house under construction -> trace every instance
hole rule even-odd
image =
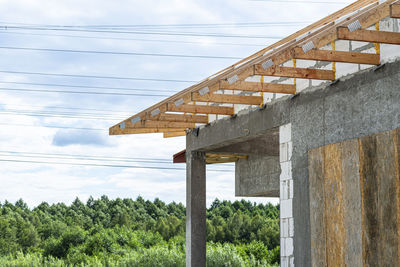
[[[186,266],[206,266],[206,164],[235,162],[235,196],[280,197],[281,266],[400,266],[400,30],[400,1],[390,0],[384,1],[360,0],[219,72],[110,128],[110,135],[161,133],[166,137],[186,136],[186,150],[175,155],[175,161],[187,163],[187,227]]]

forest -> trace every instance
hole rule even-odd
[[[0,204],[0,266],[106,266],[175,267],[185,266],[185,205],[173,202],[168,204],[158,199],[153,201],[145,200],[139,196],[136,200],[119,198],[112,200],[105,195],[98,199],[90,197],[85,204],[77,198],[69,205],[62,203],[50,205],[44,202],[32,209],[21,199],[14,204],[6,201]],[[267,204],[258,204],[243,200],[233,202],[216,199],[207,210],[207,267],[279,266],[279,205]]]

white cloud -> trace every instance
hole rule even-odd
[[[163,139],[160,134],[121,136],[108,136],[107,128],[119,120],[48,117],[21,115],[23,111],[37,112],[62,113],[66,116],[112,117],[111,111],[123,111],[127,114],[132,114],[160,101],[161,97],[108,96],[76,94],[34,93],[5,91],[0,89],[0,150],[118,157],[140,158],[171,159],[173,154],[185,148],[185,138]],[[119,1],[91,0],[87,1],[69,0],[0,0],[1,22],[65,25],[170,24],[257,22],[276,21],[313,21],[334,11],[339,6],[307,5],[296,5],[295,10],[286,5],[241,0],[225,1],[204,1],[184,0],[162,1],[139,1],[123,0]],[[159,197],[163,200],[185,202],[185,171],[169,170],[111,168],[0,162],[2,184],[0,191],[1,198],[14,201],[21,197],[31,205],[36,205],[42,201],[55,202],[63,201],[70,202],[77,196],[86,199],[89,195],[98,196],[106,194],[112,197],[135,197],[139,194],[149,199]],[[12,51],[0,49],[1,57],[0,70],[112,76],[192,80],[200,80],[233,63],[233,60],[191,59],[157,57],[96,55],[23,51]],[[100,36],[100,33],[40,31],[14,29],[18,34],[7,34],[4,29],[0,29],[0,46],[33,47],[68,49],[204,55],[235,56],[244,57],[255,51],[255,46],[212,45],[214,42],[225,43],[237,43],[270,44],[272,39],[246,39],[203,37],[185,37],[163,35],[103,34],[102,37],[123,38],[128,40],[80,38],[63,37],[58,35],[77,35],[89,37]],[[185,83],[151,82],[128,80],[115,80],[11,74],[0,73],[0,84],[0,88],[24,88],[87,91],[91,89],[6,84],[1,81],[18,82],[70,84],[90,86],[101,86],[179,90],[191,84]],[[20,124],[24,125],[105,128],[94,133],[111,141],[107,146],[89,146],[82,144],[59,147],[52,142],[60,129],[41,127],[8,126],[4,124]],[[153,31],[204,32],[249,35],[285,36],[299,28],[299,27],[217,28],[193,29],[187,28],[157,29]],[[209,205],[215,198],[234,200],[234,173],[207,172],[207,201]],[[18,110],[19,114],[4,114],[4,110]],[[150,166],[166,166],[161,164],[129,163]],[[157,39],[159,42],[144,42],[137,39]],[[173,165],[168,167],[184,168],[184,165]],[[185,41],[200,42],[186,45]],[[24,35],[25,33],[45,35]],[[60,107],[70,107],[74,109],[64,109]],[[137,29],[146,32],[150,29]],[[181,42],[165,42],[161,40]]]

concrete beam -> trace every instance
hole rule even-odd
[[[230,145],[207,151],[213,153],[231,153],[249,155],[258,155],[279,156],[279,128],[273,128],[265,133],[265,134],[246,141],[238,142]]]
[[[221,148],[234,144],[247,141],[266,134],[272,129],[284,124],[289,123],[290,107],[291,101],[289,97],[287,97],[273,103],[268,103],[264,109],[250,109],[241,111],[237,116],[223,119],[213,122],[208,126],[201,127],[197,135],[191,133],[187,135],[187,150],[217,151]]]
[[[186,153],[187,159],[186,158],[187,169],[186,192],[186,267],[202,267],[206,266],[206,170],[205,153],[192,151]]]

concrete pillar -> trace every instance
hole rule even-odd
[[[186,155],[187,172],[186,189],[186,267],[206,267],[206,172],[205,153],[201,152],[187,152]]]
[[[280,146],[280,162],[281,166],[280,183],[280,221],[281,227],[280,231],[281,239],[280,247],[281,251],[281,267],[294,267],[294,248],[293,244],[294,230],[294,222],[292,205],[293,203],[293,190],[292,165],[291,159],[292,155],[292,150],[291,123],[280,126],[279,138]]]

